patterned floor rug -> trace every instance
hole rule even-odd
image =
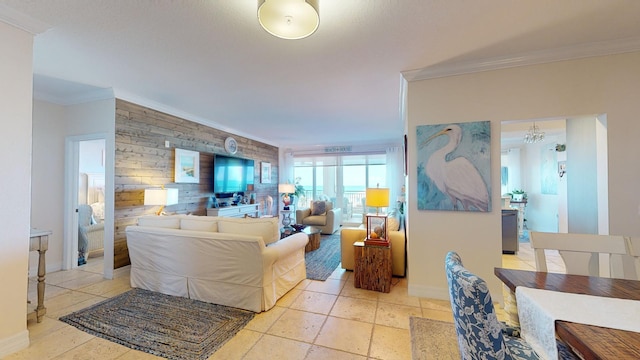
[[[125,346],[169,359],[200,360],[206,359],[247,324],[254,316],[254,312],[184,298],[166,295],[141,289],[133,289],[128,292],[60,318],[60,320],[88,333]]]
[[[305,254],[305,259],[307,275],[308,279],[325,281],[330,276],[340,263],[340,233],[339,231],[331,235],[322,235],[319,248]]]
[[[456,335],[455,328],[453,323],[417,317],[410,317],[410,327],[412,360],[424,360],[428,359],[441,360],[447,359],[456,360],[460,358]]]

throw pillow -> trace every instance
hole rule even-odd
[[[323,201],[314,201],[312,204],[312,214],[310,214],[315,216],[319,215],[324,215],[326,212],[326,203]]]
[[[398,231],[399,229],[400,224],[398,219],[394,217],[389,217],[387,220],[388,231]]]
[[[138,225],[141,226],[155,227],[159,228],[163,228],[180,229],[180,218],[175,216],[162,216],[150,215],[148,216],[143,216],[138,219]]]
[[[210,219],[181,219],[180,226],[181,229],[184,230],[202,231],[217,232],[218,230],[218,226],[217,221]],[[195,216],[191,218],[196,218]]]

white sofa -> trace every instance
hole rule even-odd
[[[130,277],[132,287],[141,288],[166,294],[178,296],[260,312],[272,308],[279,299],[306,277],[304,248],[308,241],[307,235],[299,233],[280,240],[278,218],[237,218],[175,215],[171,216],[146,216],[138,218],[138,225],[126,227],[127,244],[131,263]]]

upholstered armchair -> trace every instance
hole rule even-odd
[[[322,234],[332,234],[339,229],[342,223],[342,213],[340,208],[333,208],[333,204],[329,201],[312,201],[309,208],[296,210],[296,223],[301,224],[308,225],[320,228]]]
[[[81,265],[86,263],[86,258],[89,252],[95,250],[103,248],[104,236],[104,223],[97,223],[93,216],[93,210],[91,206],[82,204],[78,208],[78,216],[79,214],[78,223],[79,227],[78,240],[78,264]]]
[[[492,299],[486,282],[463,267],[460,256],[454,252],[449,252],[445,259],[445,267],[458,342],[462,359],[507,359],[539,359],[539,357],[527,342],[520,338],[516,331],[516,336],[510,336],[506,328],[497,318]],[[565,344],[558,342],[559,359],[577,359],[568,349]]]

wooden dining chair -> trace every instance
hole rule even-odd
[[[591,276],[600,276],[620,278],[635,278],[635,273],[631,274],[621,266],[612,266],[621,261],[621,257],[627,254],[626,240],[623,236],[609,235],[562,233],[535,232],[530,231],[530,241],[535,254],[536,271],[547,272],[547,262],[545,250],[558,250],[565,265],[567,274],[571,274]],[[600,254],[609,254],[609,269],[601,272],[600,267]]]

